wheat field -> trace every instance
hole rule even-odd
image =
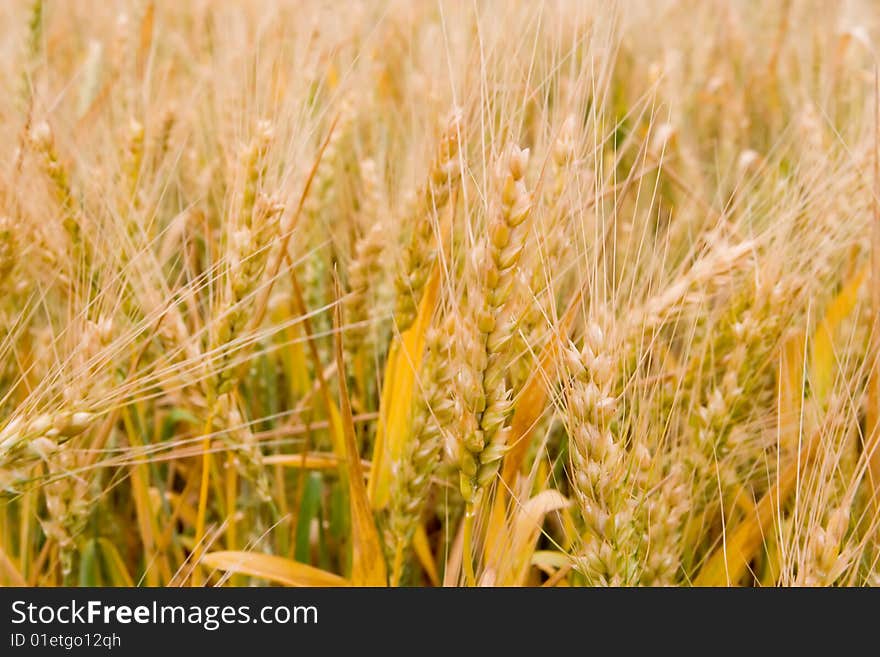
[[[876,42],[880,17],[870,0],[425,1],[13,1],[0,6],[0,585],[290,586],[862,586],[879,581],[880,437],[880,187]]]

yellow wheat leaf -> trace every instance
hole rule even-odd
[[[426,334],[430,324],[438,296],[440,269],[435,267],[420,304],[416,320],[412,327],[400,335],[400,341],[392,345],[386,371],[380,403],[377,437],[372,458],[373,466],[369,487],[372,507],[377,510],[384,508],[388,503],[392,464],[402,458],[409,430],[412,403],[417,374],[421,367],[424,351]]]
[[[552,550],[535,550],[531,559],[531,564],[545,571],[554,571],[572,564],[572,558],[563,552]]]
[[[412,543],[415,554],[426,573],[429,579],[434,586],[440,586],[440,581],[439,576],[430,547],[426,531],[423,524],[419,524],[413,537]]]
[[[311,470],[328,470],[337,468],[344,464],[344,459],[341,459],[336,453],[320,452],[314,452],[310,453],[290,454],[280,454],[268,455],[262,459],[263,463],[267,465],[278,465],[285,467],[296,469]],[[370,463],[362,460],[361,464],[363,468],[368,470],[370,467]]]
[[[27,586],[27,582],[21,574],[19,570],[0,545],[0,585],[5,586],[23,587]]]
[[[728,532],[725,542],[709,557],[700,570],[694,582],[696,586],[724,586],[737,585],[747,572],[749,565],[773,529],[773,524],[779,510],[785,503],[794,490],[802,470],[813,457],[820,443],[821,433],[817,430],[813,435],[809,443],[800,453],[799,457],[789,464],[779,475],[774,485],[768,490],[755,507],[754,512],[745,518],[732,532]]]
[[[802,329],[786,340],[782,347],[779,377],[779,439],[780,447],[785,451],[790,453],[797,447],[800,431],[803,408],[804,375],[806,335]]]
[[[766,587],[775,586],[779,579],[782,567],[783,554],[776,533],[772,532],[766,537],[765,544],[765,552],[762,572],[759,579],[760,585]]]
[[[285,348],[280,351],[285,373],[290,385],[290,389],[295,398],[301,398],[307,395],[311,388],[311,381],[308,370],[306,351],[303,336],[304,331],[300,325],[286,326],[283,332]],[[290,309],[288,303],[278,303],[271,306],[272,320],[275,325],[285,326],[290,318]]]
[[[143,17],[141,21],[139,45],[137,55],[137,67],[139,76],[144,76],[152,47],[154,36],[155,2],[150,1],[147,6]]]
[[[849,317],[856,305],[859,290],[868,272],[867,265],[856,272],[832,301],[817,328],[811,344],[810,381],[814,398],[820,406],[825,402],[832,387],[837,373],[835,342],[840,325]]]
[[[221,551],[205,554],[201,561],[206,567],[233,573],[256,577],[288,586],[297,587],[308,587],[312,586],[323,587],[350,586],[349,582],[338,575],[298,562],[278,556],[238,551]]]
[[[543,490],[520,507],[513,522],[512,540],[508,547],[505,560],[510,563],[498,569],[498,573],[502,576],[498,583],[504,585],[521,586],[525,584],[545,515],[554,511],[558,511],[568,506],[569,502],[562,494],[555,490]]]
[[[337,302],[334,314],[335,345],[340,411],[338,421],[341,425],[341,431],[345,454],[345,462],[347,466],[352,546],[353,553],[351,579],[355,586],[387,586],[387,571],[382,547],[367,493],[366,486],[358,452],[355,429],[345,374],[344,354],[342,339],[342,304]],[[337,298],[341,297],[337,279],[336,285]],[[335,426],[338,420],[335,415],[331,420]]]
[[[336,404],[330,398],[326,402],[329,415],[329,420],[328,427],[330,431],[331,440],[335,454],[343,461],[348,457],[348,453],[345,441],[343,422],[340,412]]]
[[[380,484],[380,478],[383,478],[382,485],[387,485],[386,475],[381,476],[377,473],[386,471],[384,463],[386,455],[385,447],[387,431],[388,410],[391,406],[394,387],[392,383],[395,379],[399,357],[400,344],[396,337],[391,343],[383,377],[384,384],[381,392],[379,410],[379,415],[374,443],[372,458],[373,467],[368,483],[368,494],[372,506],[376,509],[377,489]]]
[[[331,61],[327,70],[326,82],[327,90],[334,90],[338,86],[339,82],[339,74],[336,65]]]

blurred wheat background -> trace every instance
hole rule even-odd
[[[431,1],[273,2],[14,0],[0,5],[0,583],[7,585],[759,585],[870,585],[878,581],[880,257],[876,58],[879,14],[870,0]]]

